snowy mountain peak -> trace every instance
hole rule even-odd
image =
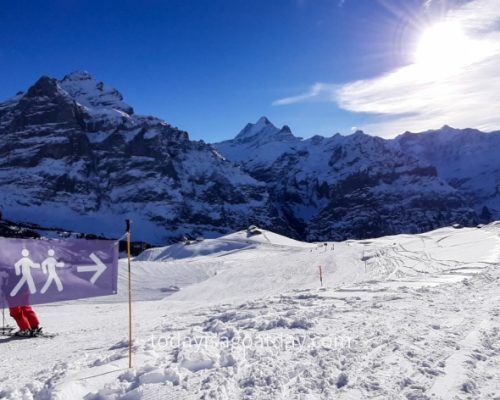
[[[267,117],[263,116],[259,118],[259,119],[255,125],[261,126],[264,125],[273,125],[269,120]]]
[[[25,93],[0,103],[0,155],[0,201],[2,212],[15,220],[117,237],[115,219],[131,217],[141,222],[139,238],[155,243],[186,234],[207,237],[257,223],[292,236],[316,240],[374,236],[399,232],[417,232],[452,223],[472,224],[477,221],[476,214],[485,208],[484,215],[500,215],[500,192],[498,188],[500,132],[487,134],[472,130],[462,130],[446,127],[423,134],[409,134],[390,140],[370,136],[360,131],[348,136],[314,137],[305,140],[294,136],[287,124],[278,129],[266,116],[246,125],[236,138],[215,144],[217,151],[209,144],[190,141],[187,134],[154,117],[136,115],[117,90],[97,80],[85,71],[76,71],[60,80],[43,76]]]
[[[292,132],[289,126],[287,125],[283,125],[282,129],[281,127],[281,132],[283,133],[287,133],[291,134]]]
[[[30,98],[41,96],[54,97],[58,92],[58,84],[56,79],[51,78],[47,76],[41,76],[35,83],[35,84],[30,87],[25,95]]]
[[[278,128],[265,117],[261,117],[255,124],[248,123],[236,137],[234,141],[241,142],[256,142],[263,143],[273,141],[283,141],[296,139],[292,133],[289,126],[285,125],[280,129]]]
[[[101,81],[96,80],[91,74],[86,71],[76,71],[65,76],[59,83],[64,90],[80,104],[88,108],[108,108],[118,110],[127,114],[131,115],[135,112],[130,105],[124,102],[122,94],[114,88],[105,84]]]
[[[78,70],[73,72],[72,72],[64,76],[63,81],[77,81],[88,80],[92,80],[94,79],[91,74],[87,71],[83,70]]]
[[[211,237],[253,224],[286,228],[286,223],[281,220],[274,204],[270,203],[266,187],[217,154],[211,146],[202,142],[190,141],[186,133],[155,117],[135,115],[117,90],[80,71],[67,75],[61,80],[43,76],[24,94],[0,103],[0,202],[2,214],[14,220],[111,237],[120,237],[115,221],[131,218],[136,222],[136,239],[160,244],[183,235]]]
[[[265,117],[261,117],[255,124],[249,123],[244,127],[236,137],[236,140],[244,140],[252,138],[256,136],[272,135],[272,134],[276,133],[280,130],[275,126]]]
[[[356,130],[355,132],[350,135],[350,136],[355,137],[360,137],[371,136],[369,135],[365,134],[363,130]]]

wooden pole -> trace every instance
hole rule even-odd
[[[323,285],[323,281],[322,268],[323,267],[319,266],[319,273],[321,288]]]
[[[132,220],[126,219],[127,244],[128,266],[128,289],[129,323],[129,368],[132,368],[132,308],[132,296],[131,273],[131,224]]]

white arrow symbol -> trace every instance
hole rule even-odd
[[[85,266],[78,266],[77,268],[77,272],[95,272],[95,273],[90,280],[90,282],[94,285],[98,279],[106,269],[107,268],[105,264],[93,253],[91,253],[89,257],[93,262],[94,260],[95,265]]]

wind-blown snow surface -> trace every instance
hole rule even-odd
[[[15,399],[320,399],[500,399],[500,224],[491,224],[482,228],[455,229],[445,228],[419,235],[401,235],[370,240],[312,244],[299,242],[265,231],[258,236],[240,232],[217,239],[150,250],[133,261],[134,309],[134,369],[127,369],[127,347],[126,262],[121,262],[119,296],[107,298],[36,307],[47,331],[60,334],[54,339],[0,340],[2,359],[0,366],[0,398]],[[319,265],[323,272],[323,288],[319,282]]]

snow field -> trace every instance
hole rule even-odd
[[[500,254],[499,228],[493,224],[481,229],[441,229],[421,235],[402,235],[362,241],[350,241],[324,245],[295,242],[270,233],[249,237],[243,232],[186,246],[155,249],[133,261],[134,309],[134,369],[128,369],[127,322],[125,262],[121,262],[119,296],[37,307],[47,331],[60,333],[56,338],[19,341],[0,340],[4,362],[0,367],[0,398],[13,399],[330,399],[463,399],[472,398],[499,399],[500,387],[500,270],[497,266]],[[324,287],[319,284],[318,265],[324,267]]]

